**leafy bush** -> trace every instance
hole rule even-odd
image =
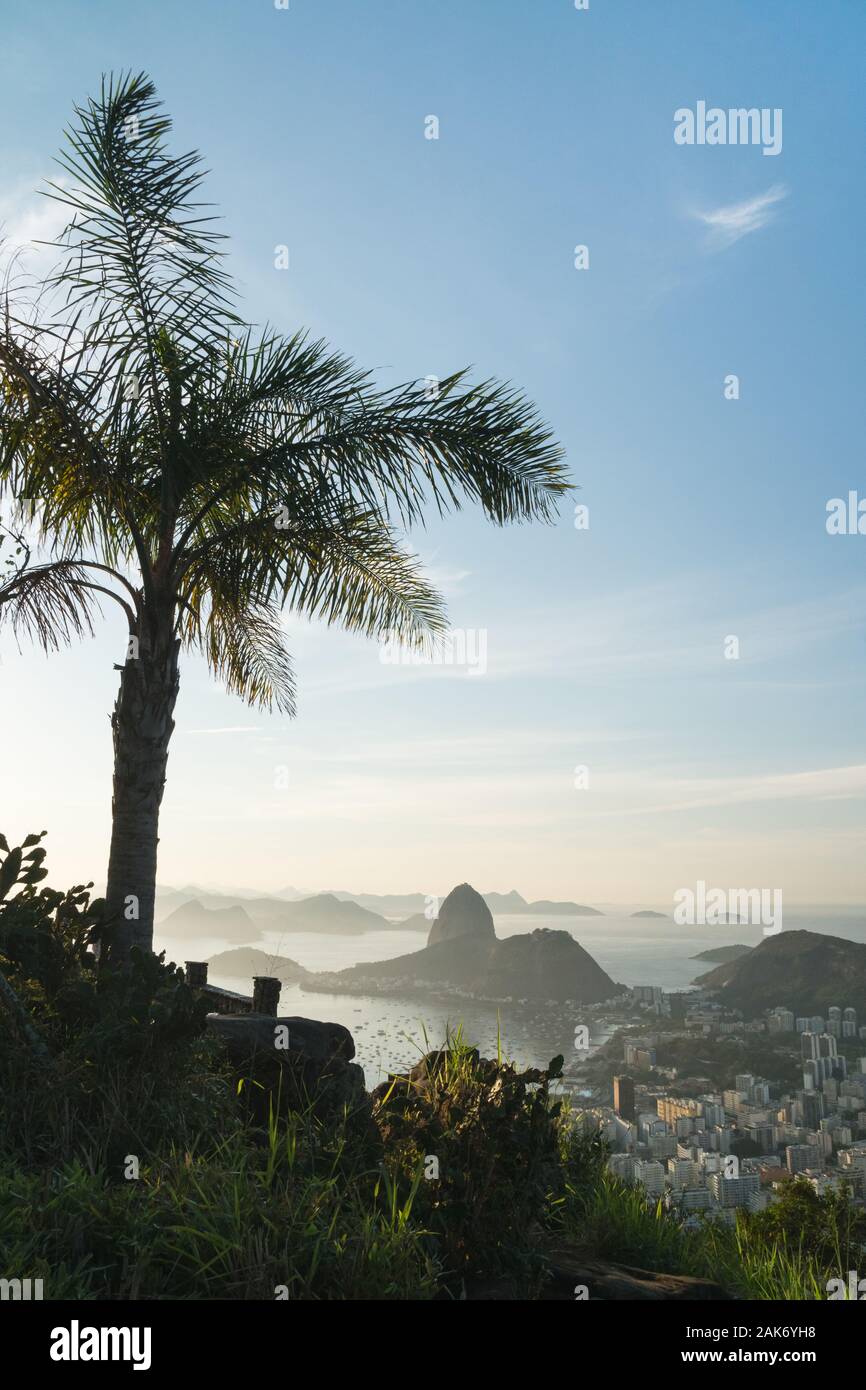
[[[385,1145],[386,1196],[391,1202],[411,1194],[414,1214],[428,1231],[431,1250],[451,1279],[488,1277],[519,1270],[529,1281],[542,1270],[539,1257],[532,1258],[533,1231],[544,1214],[548,1194],[559,1178],[560,1105],[549,1100],[549,1082],[561,1074],[562,1057],[554,1059],[546,1071],[517,1071],[510,1063],[483,1059],[458,1036],[443,1050],[429,1054],[404,1078],[392,1078],[374,1091],[374,1115]]]
[[[744,1214],[743,1227],[753,1241],[767,1247],[779,1246],[798,1252],[819,1263],[844,1274],[851,1268],[857,1269],[863,1262],[863,1255],[866,1250],[866,1212],[853,1206],[847,1195],[832,1192],[820,1197],[808,1181],[801,1179],[784,1181],[778,1201],[764,1211],[753,1215]]]
[[[737,1298],[752,1300],[811,1300],[827,1298],[827,1280],[842,1276],[862,1262],[865,1216],[833,1194],[821,1197],[804,1181],[786,1183],[778,1201],[761,1213],[737,1212],[734,1226],[710,1216],[702,1217],[696,1229],[689,1229],[637,1186],[627,1186],[602,1166],[604,1147],[594,1138],[581,1156],[581,1177],[569,1172],[565,1197],[551,1208],[551,1223],[556,1235],[586,1258],[715,1280]]]
[[[192,1040],[203,1032],[206,1002],[186,985],[182,971],[159,956],[134,951],[130,964],[122,970],[100,968],[99,951],[110,935],[103,899],[90,900],[90,885],[77,885],[64,893],[37,885],[45,878],[43,832],[27,836],[22,846],[10,849],[4,836],[0,842],[0,971],[26,1002],[36,1024],[56,1050],[72,1050],[92,1061],[97,1057],[139,1059],[149,1050]]]

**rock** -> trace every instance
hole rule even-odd
[[[363,1069],[351,1061],[356,1051],[351,1033],[343,1025],[295,1017],[247,1013],[242,1015],[209,1014],[206,1021],[207,1031],[222,1041],[234,1072],[234,1080],[251,1122],[266,1126],[272,1105],[280,1113],[292,1109],[307,1111],[311,1104],[318,1115],[339,1113],[345,1105],[352,1113],[369,1118],[372,1105],[365,1089]]]
[[[444,900],[430,930],[427,945],[430,946],[468,936],[480,940],[495,941],[495,931],[493,917],[482,896],[468,884],[464,883],[454,888]]]
[[[276,1053],[278,1057],[287,1050],[303,1052],[306,1056],[321,1062],[339,1057],[348,1062],[355,1056],[355,1045],[350,1031],[340,1024],[287,1016],[276,1017],[250,1013],[245,1015],[208,1014],[207,1029],[223,1040],[233,1060],[242,1060],[255,1052]],[[278,1028],[288,1030],[288,1049],[276,1046]]]
[[[603,1261],[588,1260],[567,1246],[546,1251],[548,1270],[538,1292],[539,1301],[566,1301],[574,1303],[578,1286],[586,1287],[589,1301],[729,1301],[733,1297],[723,1286],[711,1280],[685,1275],[655,1272]],[[509,1278],[466,1281],[466,1299],[473,1301],[512,1301],[521,1295]]]
[[[394,1091],[395,1086],[402,1095],[421,1094],[428,1088],[445,1066],[449,1055],[447,1049],[438,1049],[428,1053],[403,1073],[389,1073],[387,1079],[374,1088],[370,1096],[374,1104],[385,1102]],[[496,1068],[497,1064],[486,1059],[480,1059],[478,1048],[469,1048],[466,1055],[470,1065],[484,1069]]]
[[[542,1301],[575,1300],[575,1286],[585,1285],[590,1299],[613,1301],[673,1301],[728,1300],[732,1297],[723,1286],[711,1280],[684,1275],[655,1272],[618,1264],[587,1260],[570,1247],[558,1247],[547,1251],[550,1276],[541,1293]]]

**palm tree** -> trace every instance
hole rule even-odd
[[[8,300],[0,331],[0,498],[35,508],[37,549],[31,554],[26,535],[7,525],[6,575],[0,581],[0,619],[49,650],[87,633],[108,600],[124,614],[129,637],[113,714],[114,774],[107,899],[112,959],[125,960],[133,946],[151,949],[160,808],[179,681],[179,650],[199,649],[227,688],[255,706],[293,713],[293,676],[280,619],[283,608],[363,633],[418,644],[442,630],[443,608],[401,536],[430,506],[442,513],[469,499],[494,523],[551,518],[567,485],[561,451],[529,402],[511,386],[489,381],[472,385],[458,372],[431,390],[428,382],[380,390],[369,374],[301,333],[287,339],[266,328],[257,333],[239,318],[209,206],[195,200],[203,175],[199,154],[172,155],[167,148],[168,121],[144,73],[102,82],[100,95],[76,110],[59,163],[65,173],[45,191],[69,210],[70,220],[57,242],[58,264],[31,301]]]

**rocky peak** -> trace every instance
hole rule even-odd
[[[431,928],[427,943],[428,947],[466,936],[495,941],[494,921],[489,908],[480,894],[467,883],[463,883],[452,890],[445,899]]]

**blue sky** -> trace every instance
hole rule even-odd
[[[222,207],[245,312],[288,333],[304,324],[391,383],[469,365],[523,386],[562,440],[590,529],[576,530],[568,503],[557,526],[493,530],[470,510],[411,538],[447,594],[453,627],[486,631],[487,672],[387,667],[373,644],[289,622],[299,685],[299,717],[292,723],[251,712],[213,686],[196,660],[186,659],[162,823],[160,879],[280,887],[445,891],[456,882],[594,902],[667,903],[682,884],[782,887],[788,902],[861,902],[866,896],[863,723],[866,536],[826,534],[827,500],[866,488],[862,457],[863,46],[866,12],[858,0],[792,3],[596,0],[582,13],[568,0],[393,0],[307,0],[133,5],[49,2],[6,12],[0,70],[0,215],[12,245],[52,230],[51,207],[35,198],[74,102],[95,89],[103,70],[147,69],[175,119],[177,148],[201,147],[211,170],[206,194]],[[0,720],[5,731],[0,826],[10,837],[47,826],[56,879],[103,876],[108,834],[111,706],[124,635],[110,614],[96,640],[49,660],[0,638]],[[673,112],[697,104],[783,110],[783,150],[775,157],[754,146],[677,146]],[[574,269],[575,245],[589,246],[589,270]],[[289,246],[290,269],[274,269],[275,246]],[[725,400],[724,378],[739,376],[740,399]],[[423,138],[428,115],[439,117],[439,140]],[[739,660],[724,659],[729,635],[739,637]],[[575,766],[588,768],[588,787],[575,788]]]

